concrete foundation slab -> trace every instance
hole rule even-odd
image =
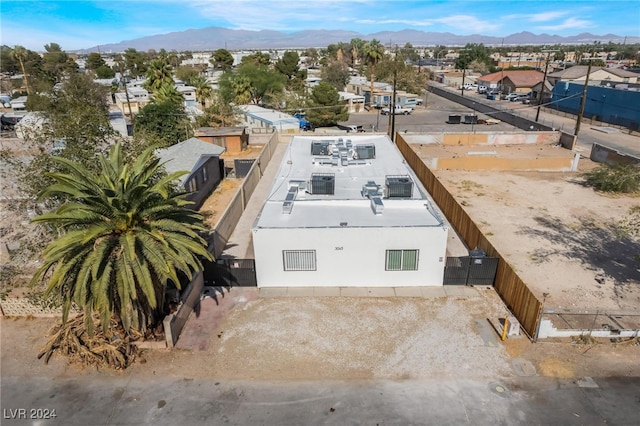
[[[272,297],[283,297],[287,296],[287,292],[288,288],[284,287],[263,287],[265,288],[260,288],[259,295],[261,297],[267,298]]]
[[[368,295],[367,288],[361,287],[340,287],[340,295],[344,297],[367,297]]]
[[[443,286],[444,290],[447,296],[470,297],[478,297],[478,292],[473,287],[467,286],[458,286],[452,285],[454,286]]]
[[[423,296],[421,287],[399,287],[395,288],[395,295],[398,297],[411,297],[422,298]]]
[[[313,297],[314,295],[314,288],[312,287],[289,287],[287,292],[287,296],[290,297]]]
[[[394,288],[390,287],[371,287],[367,288],[367,295],[370,297],[395,297],[395,293]]]
[[[444,287],[439,286],[437,287],[433,286],[435,287],[421,287],[422,296],[426,298],[442,298],[447,297],[447,293],[445,291]]]
[[[340,295],[340,288],[338,287],[313,287],[313,295],[316,297],[339,297]]]

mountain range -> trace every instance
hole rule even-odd
[[[640,37],[624,37],[612,34],[598,35],[583,33],[573,36],[564,36],[544,34],[535,34],[525,31],[502,37],[489,36],[477,34],[469,35],[458,35],[446,32],[427,32],[414,30],[388,31],[365,34],[350,31],[322,30],[306,30],[288,34],[269,30],[254,31],[229,29],[218,27],[201,28],[150,36],[79,50],[80,54],[97,51],[104,52],[120,52],[130,48],[142,51],[151,49],[160,50],[160,49],[182,51],[208,51],[224,48],[231,50],[264,49],[289,49],[314,47],[318,48],[341,42],[348,43],[351,39],[358,38],[365,40],[377,39],[383,43],[402,46],[409,42],[414,46],[433,46],[437,45],[456,46],[463,46],[469,43],[482,43],[486,45],[539,45],[562,44],[588,44],[596,41],[622,43],[640,43]]]

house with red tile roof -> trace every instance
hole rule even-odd
[[[478,78],[478,85],[483,85],[487,87],[488,91],[495,90],[500,90],[506,93],[516,92],[518,93],[539,92],[542,86],[542,82],[544,77],[544,73],[536,70],[504,70],[482,76]]]

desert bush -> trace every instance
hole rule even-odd
[[[590,186],[599,191],[617,193],[635,193],[640,192],[640,167],[632,164],[626,165],[602,165],[590,171],[583,173],[586,185]]]

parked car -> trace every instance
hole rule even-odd
[[[479,86],[478,87],[478,92],[479,94],[483,94],[487,93],[488,88],[486,86],[482,85],[481,85]]]
[[[399,105],[396,105],[393,114],[395,115],[400,114],[407,115],[411,114],[412,110],[411,108],[407,107],[403,107]],[[380,112],[383,115],[388,115],[390,112],[390,108],[382,108]]]
[[[519,96],[515,97],[514,102],[523,102],[526,100],[530,101],[531,93],[526,93],[528,94],[520,94]]]
[[[513,100],[522,94],[517,93],[513,92],[515,93],[509,93],[503,96],[503,99],[509,101],[515,101]]]

